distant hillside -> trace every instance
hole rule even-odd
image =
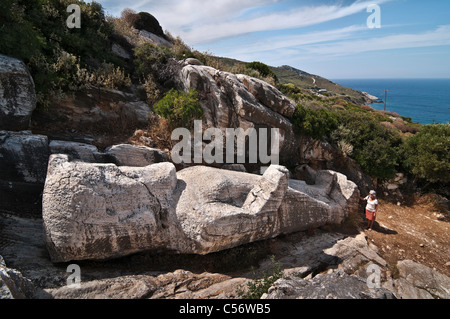
[[[282,65],[284,66],[276,67],[270,66],[270,68],[277,76],[280,84],[286,84],[291,83],[308,93],[317,93],[321,90],[322,94],[334,96],[348,100],[358,105],[370,103],[371,102],[366,95],[356,90],[342,86],[327,79],[320,76],[314,75],[287,65]],[[248,62],[245,62],[234,59],[222,57],[214,57],[221,65],[230,70],[233,69],[239,70],[239,68],[244,68]]]
[[[291,83],[302,89],[318,92],[320,90],[325,90],[329,93],[350,98],[355,104],[363,104],[368,102],[367,98],[360,92],[353,89],[342,86],[327,79],[320,76],[314,75],[287,65],[284,65],[280,67],[271,67],[274,72],[277,76],[281,84],[286,84]]]

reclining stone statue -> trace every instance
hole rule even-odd
[[[235,247],[248,243],[263,240],[328,224],[338,224],[344,221],[350,212],[358,207],[359,192],[357,186],[343,175],[330,171],[317,171],[316,185],[308,185],[303,181],[289,180],[289,172],[284,166],[271,165],[262,176],[253,174],[201,166],[190,167],[177,172],[173,163],[160,163],[142,167],[128,167],[111,164],[98,164],[70,161],[68,156],[56,154],[50,157],[48,171],[43,196],[43,215],[46,243],[53,262],[64,262],[82,260],[103,260],[121,257],[144,251],[163,251],[181,254],[207,254]]]

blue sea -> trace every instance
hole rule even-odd
[[[385,97],[385,90],[389,90],[387,97],[387,110],[395,112],[404,117],[411,117],[413,121],[424,124],[441,123],[449,123],[450,119],[450,79],[351,79],[332,80],[343,86],[352,88],[359,91],[368,93],[375,96],[384,101]],[[377,103],[369,105],[375,109],[380,110],[384,110],[384,103]]]

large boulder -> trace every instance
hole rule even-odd
[[[27,68],[23,62],[17,59],[0,54],[0,130],[19,131],[29,129],[31,116],[36,107],[36,97],[34,83],[32,78]]]
[[[228,72],[224,72],[207,66],[190,64],[183,62],[177,76],[179,84],[184,90],[195,89],[199,92],[200,104],[204,112],[204,119],[207,125],[218,128],[241,128],[245,130],[249,128],[278,128],[281,134],[280,147],[281,163],[291,162],[299,147],[299,141],[294,133],[292,124],[287,117],[292,116],[296,106],[275,88],[260,80],[243,75],[236,75]]]
[[[137,29],[138,30],[144,30],[164,38],[165,36],[164,32],[158,21],[154,16],[149,13],[145,12],[139,12],[133,20],[133,27]]]
[[[356,185],[334,172],[318,172],[324,175],[323,180],[312,189],[298,181],[289,182],[287,169],[281,166],[271,165],[262,176],[201,166],[184,169],[177,174],[172,163],[161,163],[143,167],[118,167],[113,164],[91,164],[79,162],[70,162],[67,155],[51,155],[43,197],[43,216],[48,250],[54,262],[89,259],[108,259],[123,256],[142,251],[163,250],[186,254],[207,254],[249,243],[328,224],[342,222],[352,208],[351,201],[359,195]]]
[[[264,81],[245,75],[240,74],[236,76],[238,79],[258,101],[267,107],[286,117],[291,118],[295,111],[296,107],[293,101],[290,100],[277,89],[271,85]]]

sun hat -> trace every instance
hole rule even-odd
[[[377,194],[376,191],[372,190],[370,191],[370,195],[376,195]]]

